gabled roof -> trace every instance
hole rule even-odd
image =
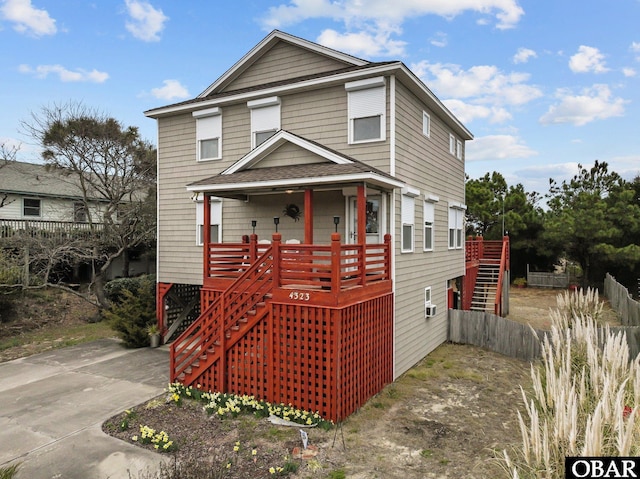
[[[25,196],[58,198],[78,200],[83,198],[82,190],[76,179],[76,175],[66,175],[58,170],[48,170],[45,165],[15,161],[5,162],[0,171],[0,193],[4,193]],[[99,201],[98,195],[92,199]]]
[[[404,186],[403,182],[376,168],[323,146],[318,143],[281,130],[272,137],[246,155],[222,173],[187,185],[187,190],[195,192],[209,192],[216,195],[236,198],[245,196],[250,193],[261,193],[291,189],[302,189],[308,187],[335,187],[365,183],[387,189],[400,188]],[[325,160],[321,162],[272,167],[254,168],[257,164],[286,143],[292,143]]]
[[[200,94],[197,98],[203,98],[220,91],[227,85],[237,78],[248,68],[279,42],[283,41],[345,63],[345,66],[362,66],[368,64],[369,62],[344,53],[277,30],[274,30],[261,41],[212,84]]]
[[[348,164],[357,161],[347,156],[334,150],[328,148],[316,142],[304,138],[300,136],[284,130],[280,130],[267,140],[224,171],[220,174],[226,175],[250,168],[265,158],[283,145],[288,142],[296,145],[331,162],[338,164]]]
[[[473,140],[473,135],[414,73],[401,61],[381,62],[368,62],[276,30],[269,35],[200,95],[193,99],[145,111],[146,116],[154,118],[195,111],[201,109],[226,105],[268,96],[274,96],[309,90],[320,86],[325,87],[380,75],[394,76],[431,109],[456,133],[464,140]],[[344,68],[273,82],[231,91],[220,91],[240,75],[254,62],[267,52],[277,41],[287,41],[307,49],[341,60],[346,64]]]

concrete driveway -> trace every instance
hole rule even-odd
[[[126,409],[161,394],[168,384],[169,362],[168,347],[133,349],[126,349],[116,340],[106,339],[52,351],[0,364],[0,466],[21,463],[17,479],[122,479],[137,478],[139,473],[154,472],[163,458],[159,455],[108,436],[101,431],[101,424],[108,418]]]

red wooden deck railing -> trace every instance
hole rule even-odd
[[[203,309],[211,302],[212,294],[206,295],[207,290],[214,294],[227,288],[229,284],[244,273],[267,247],[272,247],[273,255],[273,267],[272,280],[274,284],[274,298],[285,301],[287,297],[295,302],[302,293],[305,300],[317,304],[331,305],[351,299],[356,295],[376,293],[382,290],[391,291],[391,236],[386,234],[384,244],[342,244],[340,234],[332,233],[331,244],[290,244],[282,243],[280,233],[273,234],[271,245],[259,243],[256,235],[251,235],[249,243],[212,243],[207,246],[205,270]],[[298,291],[297,296],[291,294],[292,290]]]

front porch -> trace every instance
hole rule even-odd
[[[208,243],[205,249],[205,276],[201,293],[201,315],[170,346],[170,378],[186,385],[198,384],[202,389],[252,395],[271,402],[291,403],[300,408],[318,412],[326,418],[338,421],[348,416],[393,379],[393,326],[394,306],[391,276],[391,236],[387,234],[383,244],[354,245],[341,243],[341,234],[333,233],[330,245],[306,244],[282,244],[280,233],[273,233],[271,243],[260,243],[253,233],[248,243]]]
[[[206,308],[212,299],[227,289],[253,265],[266,254],[271,254],[273,264],[269,279],[272,283],[272,298],[276,301],[307,304],[319,306],[337,306],[391,292],[392,288],[391,273],[391,235],[386,233],[383,244],[344,244],[339,233],[331,234],[331,244],[294,244],[282,243],[282,234],[274,233],[268,242],[260,242],[257,235],[250,234],[248,243],[209,243],[205,248],[205,259],[202,306]]]

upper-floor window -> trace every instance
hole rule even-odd
[[[449,249],[459,249],[463,248],[463,234],[464,212],[463,206],[456,204],[449,204]]]
[[[415,213],[415,198],[420,194],[419,190],[408,186],[403,188],[401,200],[401,252],[414,252]]]
[[[455,156],[456,154],[456,139],[454,135],[450,133],[449,138],[449,152],[453,155]]]
[[[198,161],[221,159],[222,143],[222,117],[220,109],[218,107],[192,112],[196,122],[197,158]]]
[[[270,97],[261,99],[249,101],[246,105],[250,108],[251,114],[251,135],[252,149],[263,143],[277,132],[281,127],[281,105],[279,97]]]
[[[33,198],[23,198],[23,216],[37,217],[41,217],[41,200]]]
[[[349,143],[355,143],[385,140],[386,136],[385,124],[386,98],[385,81],[384,76],[346,83],[345,87],[348,97],[348,133]]]
[[[434,232],[435,210],[435,206],[433,202],[429,201],[425,201],[423,213],[424,217],[424,227],[423,250],[426,251],[433,251],[434,247]]]
[[[462,142],[459,140],[457,140],[456,143],[456,157],[460,160],[462,160]]]
[[[423,111],[423,133],[426,137],[430,137],[430,133],[431,121],[430,116],[428,113]]]

